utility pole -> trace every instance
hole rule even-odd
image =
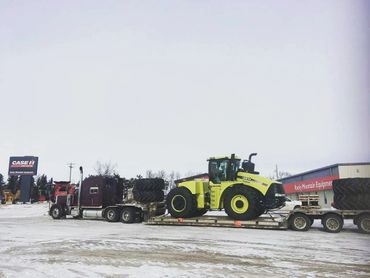
[[[71,163],[68,164],[68,167],[70,168],[69,179],[70,184],[71,182],[72,169],[75,164],[71,162]]]
[[[278,168],[277,163],[276,166],[276,170],[275,168],[276,176],[277,181],[279,179]]]

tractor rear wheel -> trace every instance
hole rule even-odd
[[[167,196],[166,202],[167,204],[167,208],[172,217],[179,218],[185,218],[192,217],[193,214],[196,208],[196,200],[189,190],[183,187],[178,187],[173,189],[172,189]]]
[[[228,191],[227,195],[225,197],[224,204],[225,210],[228,216],[233,219],[238,220],[248,220],[253,219],[259,216],[263,211],[257,209],[258,203],[258,198],[256,194],[251,190],[245,187],[238,186]]]

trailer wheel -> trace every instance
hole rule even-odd
[[[365,233],[370,234],[370,214],[365,214],[358,217],[357,224],[358,228],[361,233]]]
[[[128,208],[124,208],[121,213],[121,222],[126,223],[133,223],[135,220],[136,213],[135,215],[135,209],[130,207],[126,207]]]
[[[55,204],[51,206],[49,213],[53,219],[60,219],[63,215],[63,210],[61,206],[56,204]]]
[[[119,218],[119,214],[117,209],[115,208],[108,208],[105,214],[105,217],[108,222],[117,222]]]
[[[342,217],[336,214],[330,213],[331,214],[326,214],[323,218],[322,223],[325,231],[328,232],[333,233],[337,233],[341,231],[343,227],[343,221]]]
[[[311,225],[311,221],[309,217],[302,213],[294,213],[289,219],[289,225],[292,230],[299,231],[308,231]]]

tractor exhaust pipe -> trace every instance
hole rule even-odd
[[[257,155],[257,153],[251,153],[249,156],[249,161],[251,162],[252,157]]]
[[[80,208],[81,204],[80,206],[81,194],[82,189],[83,173],[83,168],[81,165],[79,169],[80,171],[80,179],[79,183],[78,198],[78,211],[80,214]]]

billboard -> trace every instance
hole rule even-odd
[[[37,175],[38,159],[38,157],[30,156],[23,156],[21,157],[10,157],[9,164],[9,170],[8,174],[11,176],[20,175],[28,175],[30,176]]]
[[[336,176],[327,176],[329,177],[324,177],[320,178],[296,182],[288,184],[284,184],[284,189],[287,194],[296,193],[306,192],[310,192],[326,190],[331,190],[332,188],[332,181],[337,179],[340,177]]]

